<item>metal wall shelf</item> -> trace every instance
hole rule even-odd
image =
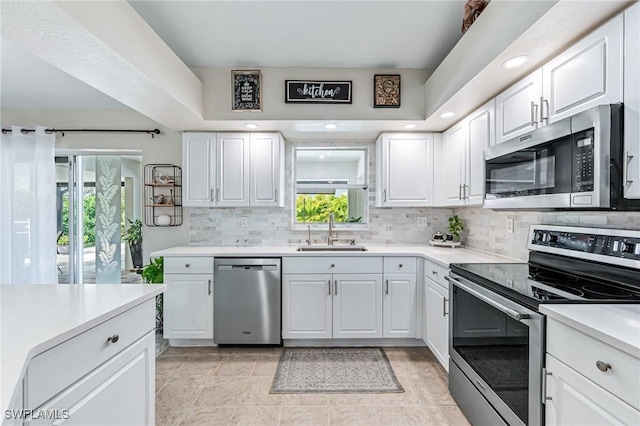
[[[180,226],[183,222],[182,195],[182,172],[181,167],[170,164],[147,164],[144,168],[144,191],[145,213],[145,226]],[[162,216],[169,216],[169,223],[165,225],[161,224]]]

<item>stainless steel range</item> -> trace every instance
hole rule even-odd
[[[450,285],[451,314],[450,319],[450,370],[449,385],[451,393],[473,424],[539,425],[543,424],[542,371],[544,361],[545,317],[537,311],[541,303],[640,303],[640,231],[542,225],[531,225],[528,238],[529,262],[520,264],[451,264]]]

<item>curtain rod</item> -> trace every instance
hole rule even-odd
[[[141,130],[119,129],[45,129],[45,132],[48,134],[58,132],[62,133],[63,138],[65,132],[91,132],[114,133],[143,133],[150,134],[153,139],[155,135],[161,134],[160,130],[156,128],[151,130]],[[36,129],[21,129],[21,133],[26,134],[30,132],[34,132]],[[2,132],[4,134],[11,132],[11,129],[4,129],[3,127]]]

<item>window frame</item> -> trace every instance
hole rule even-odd
[[[365,191],[365,202],[363,218],[367,221],[363,223],[335,223],[335,229],[340,230],[368,230],[370,217],[369,194],[369,184],[370,174],[369,165],[370,151],[369,147],[363,146],[348,146],[344,147],[326,146],[305,146],[303,147],[293,147],[292,156],[292,198],[291,213],[292,211],[291,226],[292,230],[322,230],[326,231],[328,228],[328,222],[319,222],[313,223],[297,222],[296,209],[297,192],[298,188],[303,189],[360,189]],[[303,151],[351,151],[362,152],[364,155],[364,183],[356,184],[298,184],[297,167],[297,153]],[[324,179],[316,178],[319,180],[330,180]]]

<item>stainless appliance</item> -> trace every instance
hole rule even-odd
[[[544,357],[545,317],[538,312],[538,305],[544,303],[640,303],[640,231],[541,225],[531,225],[528,239],[529,263],[509,264],[453,264],[449,275],[451,308],[449,353],[450,357],[449,387],[452,395],[473,424],[543,425],[544,411],[542,398]]]
[[[570,117],[534,130],[530,133],[485,149],[485,196],[484,207],[495,209],[587,209],[640,210],[640,200],[626,200],[623,196],[623,187],[629,183],[627,176],[627,156],[623,151],[623,109],[621,104],[598,106]]]
[[[214,342],[218,344],[263,344],[276,345],[281,344],[281,258],[215,258],[214,263]]]

